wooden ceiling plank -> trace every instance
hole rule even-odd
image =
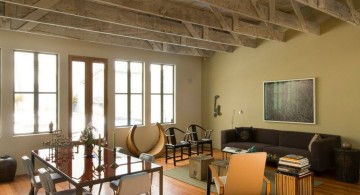
[[[359,25],[359,12],[356,11],[352,0],[346,0],[348,6],[352,15],[354,23],[358,25]]]
[[[275,10],[275,21],[270,21],[269,16],[269,7],[261,4],[256,1],[252,0],[229,0],[225,1],[213,0],[195,0],[212,6],[224,9],[230,12],[234,12],[247,17],[266,22],[270,22],[270,23],[288,28],[299,31],[304,32],[301,27],[301,26],[296,16],[277,10]],[[306,20],[309,32],[317,35],[320,34],[320,28],[319,24]],[[254,3],[256,8],[257,6],[257,10],[255,10],[253,5]]]
[[[148,41],[149,45],[150,44],[154,51],[162,51],[159,45],[158,44],[158,43],[152,41]]]
[[[359,11],[355,11],[352,15],[350,8],[346,5],[337,1],[333,0],[317,0],[317,4],[310,3],[306,0],[295,0],[298,2],[304,5],[306,5],[315,9],[322,12],[344,21],[349,23],[352,24],[358,25],[355,20],[360,20],[360,15]],[[358,19],[354,20],[353,16]]]
[[[304,18],[298,5],[298,4],[299,3],[294,0],[290,0],[290,2],[297,17],[301,25],[303,30],[308,31],[307,28],[307,26]]]
[[[25,15],[24,19],[38,20],[50,12],[40,9],[38,9],[30,13],[26,16]],[[37,6],[46,8],[50,8],[57,4],[57,3],[62,0],[40,0],[34,5]],[[26,22],[26,23],[19,27],[19,31],[20,30],[28,31],[34,28],[38,24],[34,23],[30,23]]]
[[[208,40],[209,38],[209,28],[207,27],[203,27],[203,38],[204,40]]]
[[[144,13],[158,16],[181,21],[187,22],[220,30],[223,29],[219,23],[215,23],[214,20],[215,20],[214,16],[211,12],[203,10],[194,9],[185,5],[171,5],[172,7],[168,9],[165,13],[161,11],[162,0],[144,0],[140,2],[131,0],[91,0],[99,3],[108,4],[114,6],[118,6],[122,8]],[[264,39],[268,39],[272,40],[271,35],[267,34],[266,35],[267,31],[264,27],[243,22],[243,25],[247,25],[245,30],[239,27],[234,28],[236,29],[235,33],[258,38]],[[279,38],[283,37],[284,33],[278,30],[275,31]],[[255,31],[246,31],[251,28],[252,29],[256,29],[257,34],[251,34]],[[227,23],[231,23],[230,18],[227,18]],[[285,41],[285,37],[284,39],[275,41]]]

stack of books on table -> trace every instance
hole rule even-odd
[[[280,158],[278,164],[277,172],[283,174],[294,176],[298,176],[297,177],[305,175],[310,173],[309,169],[310,167],[309,160],[306,158],[300,155],[299,155],[290,154]]]

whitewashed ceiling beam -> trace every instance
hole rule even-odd
[[[1,1],[22,5],[37,9],[43,9],[47,11],[56,12],[66,15],[74,15],[83,18],[87,18],[109,23],[114,23],[120,25],[149,30],[154,32],[163,33],[197,39],[203,39],[201,38],[193,37],[184,26],[181,22],[172,20],[165,19],[155,16],[151,16],[144,14],[135,13],[127,10],[119,10],[119,8],[112,6],[104,5],[86,1],[87,2],[83,5],[84,13],[79,13],[75,5],[75,0],[63,0],[55,6],[50,8],[46,8],[38,6],[31,5],[31,3],[20,0],[0,0]],[[245,37],[243,37],[242,46],[234,42],[232,37],[229,33],[221,32],[211,29],[209,29],[209,37],[205,41],[236,46],[256,47],[256,40]],[[199,26],[193,25],[193,28],[200,33],[204,30]]]
[[[195,0],[200,2],[226,10],[230,12],[233,12],[243,16],[262,21],[271,23],[280,26],[303,32],[307,32],[302,29],[299,19],[294,15],[277,10],[275,10],[275,19],[270,21],[269,16],[269,7],[263,5],[256,0],[229,0],[225,1],[213,0]],[[319,24],[313,22],[308,20],[305,20],[308,30],[308,32],[316,35],[320,34],[320,28]],[[256,8],[254,8],[254,3],[255,5]]]
[[[346,4],[341,3],[335,0],[317,0],[317,3],[313,2],[309,2],[306,0],[295,0],[302,4],[313,8],[317,10],[327,14],[344,21],[350,23],[350,24],[359,25],[360,17],[360,12],[357,10],[353,9],[353,2],[351,1],[346,1]]]
[[[100,3],[116,6],[138,12],[140,12],[157,16],[191,23],[212,28],[216,29],[223,30],[222,26],[214,22],[216,20],[211,12],[207,10],[202,10],[189,7],[185,5],[179,4],[172,4],[168,6],[164,13],[162,6],[164,0],[144,0],[140,1],[126,0],[88,0],[93,1]],[[265,39],[270,40],[285,41],[285,33],[281,31],[277,30],[275,31],[276,35],[274,40],[274,37],[268,33],[267,29],[262,26],[251,24],[246,22],[242,22],[241,26],[235,27],[233,28],[232,33],[240,34],[257,38]],[[228,20],[232,20],[229,17]]]
[[[5,26],[0,24],[0,28],[4,30],[9,30],[34,34],[51,36],[56,37],[66,38],[85,41],[93,42],[102,44],[119,46],[126,47],[149,50],[154,51],[154,44],[150,44],[149,41],[122,37],[107,34],[103,34],[94,32],[86,32],[85,34],[83,30],[74,29],[56,26],[52,26],[44,24],[39,24],[34,28],[30,31],[24,31],[9,29]],[[198,49],[195,54],[193,48],[186,47],[174,45],[167,45],[165,52],[162,45],[161,50],[163,52],[195,56],[207,57],[211,57],[214,53],[213,51]],[[14,23],[14,18],[10,20]],[[154,43],[161,45],[161,43]]]

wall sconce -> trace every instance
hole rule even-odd
[[[214,117],[216,117],[222,115],[221,110],[220,112],[221,106],[219,105],[217,105],[217,99],[221,96],[217,95],[215,96],[214,105]]]

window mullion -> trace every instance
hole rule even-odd
[[[161,65],[161,69],[160,74],[161,75],[160,84],[161,85],[160,88],[160,105],[161,109],[160,107],[161,113],[160,111],[161,115],[161,123],[164,123],[165,122],[163,118],[164,109],[164,105],[162,104],[164,104],[163,100],[164,96],[164,92],[163,90],[164,84],[163,77],[164,79],[163,65]]]
[[[38,133],[39,131],[39,95],[39,80],[38,76],[39,70],[39,66],[38,53],[34,53],[34,133]]]
[[[131,125],[131,70],[130,61],[128,61],[127,82],[127,102],[128,100],[127,109],[127,117],[128,115],[127,120],[128,118],[127,124],[130,125]]]

